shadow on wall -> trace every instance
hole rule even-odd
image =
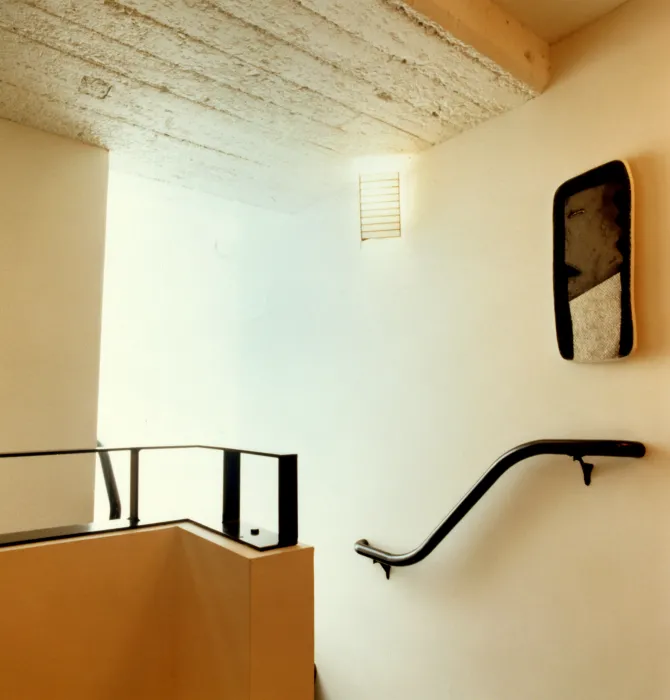
[[[654,153],[647,153],[631,161],[634,178],[636,218],[635,223],[635,301],[639,338],[639,357],[670,355],[670,305],[658,303],[670,297],[670,277],[667,273],[667,262],[670,258],[670,239],[666,233],[670,228],[668,208],[664,206],[670,186],[670,162]]]
[[[315,682],[315,700],[334,700],[334,698],[328,696],[317,671]]]

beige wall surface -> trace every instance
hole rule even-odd
[[[312,700],[314,647],[313,550],[300,547],[262,554],[187,525],[189,531],[177,526],[0,551],[0,596],[8,603],[4,611],[0,641],[0,697],[15,700],[35,700],[48,697],[57,700],[112,700],[121,696],[133,700]]]
[[[102,412],[119,436],[144,429],[157,439],[199,433],[221,442],[300,453],[301,537],[316,547],[316,635],[321,694],[327,700],[538,700],[666,700],[670,695],[667,650],[670,646],[670,430],[670,44],[670,4],[665,0],[632,0],[607,18],[555,47],[555,82],[533,102],[417,159],[406,179],[405,238],[359,244],[355,185],[292,220],[237,214],[240,231],[230,227],[224,204],[130,182],[122,198],[136,207],[132,230],[118,214],[110,236],[105,338],[130,330],[136,354],[109,340]],[[559,358],[553,321],[551,208],[554,191],[566,178],[613,158],[628,158],[636,181],[638,355],[615,365],[579,366]],[[561,456],[533,459],[507,474],[427,561],[385,579],[380,569],[352,552],[358,537],[401,552],[417,544],[458,501],[497,456],[522,441],[547,437],[640,439],[650,448],[644,461],[597,459],[592,487],[584,487],[579,467]],[[161,207],[159,228],[139,207],[149,201]],[[136,271],[123,266],[123,251],[134,251]],[[119,414],[122,405],[132,405],[133,416]]]
[[[0,448],[1,452],[86,447],[95,446],[96,432],[102,281],[107,185],[107,152],[0,120]],[[86,458],[0,463],[0,532],[92,520],[92,459]]]

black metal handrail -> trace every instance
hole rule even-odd
[[[538,440],[517,446],[500,457],[461,501],[427,538],[422,544],[407,553],[395,554],[371,546],[367,540],[359,540],[355,545],[355,552],[381,565],[389,579],[392,567],[409,566],[419,563],[430,554],[488,491],[499,478],[511,467],[528,458],[545,454],[557,454],[569,456],[580,463],[586,486],[590,485],[593,465],[584,462],[584,457],[603,456],[640,458],[645,455],[646,449],[642,443],[607,440]]]
[[[0,459],[26,458],[71,455],[95,454],[100,455],[110,507],[110,521],[120,518],[121,504],[109,454],[113,452],[130,452],[129,528],[140,527],[139,509],[140,453],[146,451],[204,449],[223,453],[223,489],[221,530],[216,530],[227,537],[262,551],[292,546],[298,544],[298,460],[296,454],[279,454],[208,445],[175,445],[159,446],[103,447],[98,443],[98,448],[0,453]],[[241,475],[241,458],[244,454],[276,459],[278,463],[278,532],[274,533],[242,522],[240,518]],[[120,524],[101,525],[89,524],[39,531],[9,534],[0,536],[0,546],[50,539],[57,539],[95,532],[102,532],[124,529]],[[146,526],[157,524],[153,521]]]
[[[117,520],[121,518],[121,503],[114,471],[109,453],[105,450],[98,453],[99,458],[109,504],[110,513],[109,520]],[[97,444],[99,448],[104,448],[104,446],[98,439]]]

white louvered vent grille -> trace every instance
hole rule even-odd
[[[377,238],[401,237],[400,184],[400,177],[398,172],[393,173],[362,174],[359,179],[361,240]]]

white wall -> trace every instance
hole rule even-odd
[[[96,434],[102,282],[107,184],[107,152],[0,120],[0,332],[3,344],[0,359],[0,452],[94,447]],[[0,532],[92,520],[93,459],[61,459],[3,462],[0,466]]]
[[[262,233],[264,241],[287,217],[116,172],[110,171],[106,276],[103,310],[99,434],[106,445],[213,443],[230,445],[236,441],[237,372],[239,363],[237,325],[250,311],[245,275],[263,251],[250,244]],[[221,520],[221,456],[216,453],[195,453],[142,454],[141,517],[192,514],[214,523]],[[112,455],[123,503],[127,506],[128,458],[126,453]],[[102,487],[96,489],[96,519],[105,519],[109,507]]]
[[[112,212],[134,205],[135,226],[128,231],[129,217],[111,214],[101,426],[115,435],[174,441],[194,437],[301,454],[301,538],[316,546],[317,654],[323,697],[332,700],[392,699],[455,700],[665,700],[670,693],[666,654],[670,639],[668,528],[670,437],[666,424],[670,406],[670,199],[670,5],[664,0],[633,0],[614,14],[558,46],[554,86],[534,102],[419,157],[405,183],[410,197],[404,239],[358,244],[355,187],[291,220],[231,209],[218,202],[136,182],[112,187]],[[637,286],[640,351],[633,359],[612,365],[578,366],[559,359],[553,323],[551,268],[551,206],[554,189],[565,179],[607,160],[622,157],[631,160],[638,196]],[[498,455],[522,441],[548,437],[639,439],[648,444],[649,456],[641,462],[598,458],[592,488],[584,488],[579,468],[566,458],[539,458],[514,469],[423,565],[395,572],[388,583],[378,568],[353,554],[353,541],[362,537],[399,552],[418,544]],[[124,352],[112,337],[123,330],[132,339]]]

